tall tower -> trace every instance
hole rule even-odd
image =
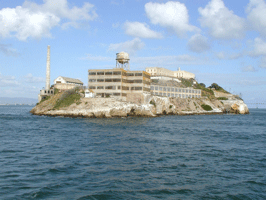
[[[117,53],[116,56],[116,68],[122,68],[126,70],[130,70],[129,59],[130,61],[129,56],[129,54],[125,52],[119,52],[121,53]]]
[[[45,89],[48,90],[50,89],[50,45],[48,45],[47,50],[47,59],[46,74],[46,84]]]

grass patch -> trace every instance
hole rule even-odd
[[[40,102],[35,105],[38,105],[47,100],[51,98],[51,96],[45,96]]]
[[[182,84],[186,87],[192,87],[193,83],[194,80],[192,79],[186,79],[182,78],[181,81]]]
[[[226,97],[219,97],[216,99],[221,100],[228,100],[228,98]]]
[[[79,101],[81,97],[79,93],[78,94],[76,89],[70,89],[72,90],[68,90],[63,93],[61,97],[57,100],[55,105],[54,108],[54,109],[58,109],[64,107],[70,106],[72,104],[76,102],[77,103],[81,102]]]
[[[211,106],[203,104],[201,106],[205,111],[209,111],[213,110],[211,107]]]

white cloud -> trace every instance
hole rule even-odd
[[[248,23],[249,21],[249,26],[253,29],[260,32],[260,34],[266,37],[266,4],[264,0],[250,0],[250,1],[246,9],[247,17]]]
[[[251,65],[247,65],[249,66],[242,67],[242,71],[245,72],[255,72],[256,71],[255,68]]]
[[[190,38],[188,42],[188,46],[189,50],[193,51],[194,52],[200,53],[206,51],[208,51],[210,49],[210,45],[207,38],[203,36],[200,34],[196,34],[194,35]]]
[[[256,38],[254,39],[253,50],[249,52],[249,55],[253,57],[258,57],[262,55],[265,55],[266,57],[266,42],[265,42],[260,38]]]
[[[170,2],[159,4],[161,3],[154,3],[150,2],[146,4],[145,5],[145,9],[147,16],[153,24],[158,24],[169,29],[169,30],[174,32],[179,36],[184,36],[186,32],[191,31],[196,31],[200,30],[196,27],[189,24],[189,18],[188,11],[185,5],[179,2],[168,1]]]
[[[8,56],[12,56],[16,57],[20,55],[17,51],[17,50],[11,47],[11,45],[4,44],[0,44],[0,51],[6,55]]]
[[[218,52],[216,55],[217,58],[222,60],[227,58],[226,57],[226,56],[224,52]]]
[[[221,0],[211,0],[205,8],[199,8],[198,10],[201,16],[199,20],[201,24],[202,27],[207,27],[209,30],[209,34],[213,37],[217,39],[235,39],[233,38],[239,39],[244,37],[245,33],[245,20],[236,15],[226,7],[225,6],[223,1]]]
[[[150,29],[148,25],[144,23],[136,22],[130,22],[126,21],[124,25],[127,36],[128,35],[136,37],[145,38],[161,38],[163,37],[161,33],[156,32]]]
[[[226,53],[222,51],[217,53],[216,52],[216,57],[221,60],[233,60],[237,59],[241,57],[243,57],[243,53]]]
[[[84,20],[94,20],[97,16],[97,15],[93,8],[93,5],[88,3],[84,3],[83,7],[79,8],[74,6],[73,8],[69,9],[67,0],[44,0],[44,4],[40,5],[29,1],[26,1],[22,6],[18,6],[15,8],[3,8],[0,12],[0,36],[5,37],[15,37],[21,40],[25,40],[30,37],[37,38],[47,37],[51,37],[50,31],[53,27],[61,25],[64,28],[71,26],[77,27],[79,21]],[[67,21],[64,23],[59,23],[62,21]]]
[[[16,76],[5,76],[0,73],[0,85],[1,87],[12,86],[19,86],[19,84],[15,77]]]
[[[139,38],[135,38],[135,39],[121,43],[114,44],[110,44],[109,47],[108,51],[114,51],[119,52],[124,51],[130,54],[134,54],[133,55],[139,50],[142,49],[145,45]]]
[[[25,82],[30,83],[44,83],[45,82],[45,78],[39,77],[35,77],[30,73],[28,74],[24,77],[25,81]]]

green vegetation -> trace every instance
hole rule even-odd
[[[187,79],[181,78],[181,83],[186,87],[192,87],[194,79],[190,78],[192,79]]]
[[[58,93],[60,91],[56,88],[54,88],[54,95]]]
[[[171,105],[170,104],[169,109],[172,109],[173,106]]]
[[[216,83],[212,83],[210,87],[209,85],[209,88],[213,88],[218,91],[226,93],[230,93],[225,90],[220,86]]]
[[[56,102],[56,105],[55,103],[54,109],[58,109],[62,107],[66,107],[71,105],[72,104],[76,102],[78,104],[82,102],[79,101],[81,97],[77,90],[78,89],[72,89],[70,90],[66,90],[62,95]]]
[[[35,105],[38,105],[47,100],[50,99],[51,96],[44,96],[46,97],[42,97],[44,98],[38,103]]]
[[[219,97],[216,99],[221,100],[228,100],[228,98],[226,97]]]
[[[205,84],[201,83],[199,84],[195,84],[194,87],[196,89],[201,89],[202,91],[202,96],[205,96],[209,98],[209,99],[213,99],[215,98],[213,90],[209,89],[211,88],[207,88],[206,89]]]
[[[151,99],[150,104],[154,105],[154,107],[156,107],[156,103],[152,100]]]
[[[211,107],[211,106],[203,104],[201,106],[204,110],[209,111],[213,110]]]

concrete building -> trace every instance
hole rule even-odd
[[[138,99],[143,97],[140,96],[145,93],[150,93],[150,74],[144,71],[127,71],[122,68],[116,68],[112,69],[103,69],[105,70],[99,69],[97,70],[93,69],[87,71],[89,72],[88,79],[88,83],[89,89],[92,89],[96,94],[96,96],[107,97],[111,96],[126,100],[131,100],[129,99],[134,98]]]
[[[56,88],[60,90],[65,90],[72,89],[76,87],[81,87],[83,86],[83,82],[78,79],[76,79],[65,77],[60,76],[58,77],[54,80],[54,88]]]
[[[156,67],[148,67],[147,69],[146,67],[146,72],[150,73],[152,78],[152,79],[156,79],[156,77],[161,77],[176,78],[182,78],[186,79],[195,78],[195,74],[186,71],[182,71],[181,72],[180,67],[178,71],[172,71],[164,68]],[[162,79],[164,78],[160,78]]]
[[[201,91],[200,89],[186,88],[173,87],[165,86],[155,85],[151,85],[150,87],[150,91],[152,95],[159,96],[171,97],[182,98],[201,98]]]

